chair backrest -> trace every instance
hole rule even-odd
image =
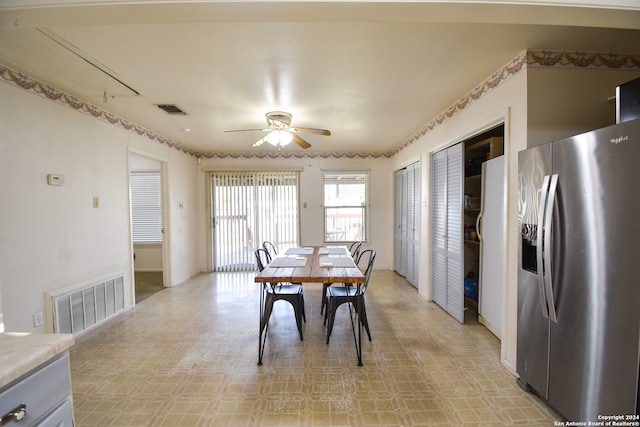
[[[360,252],[356,263],[359,267],[366,262],[366,268],[364,272],[365,278],[365,282],[360,288],[360,293],[364,294],[368,285],[369,281],[376,255],[376,251],[372,249],[368,249]]]
[[[272,259],[268,251],[264,248],[260,248],[255,250],[255,255],[258,268],[261,273],[267,265],[271,263]],[[273,289],[280,284],[278,283],[263,282],[263,288],[266,289],[270,288]]]
[[[362,244],[361,240],[360,242],[356,242],[352,243],[349,249],[349,251],[351,255],[354,260],[358,260]]]
[[[269,264],[271,262],[271,258],[268,251],[266,249],[260,248],[255,250],[255,255],[258,268],[260,272],[264,270],[265,266]]]
[[[265,250],[269,253],[270,258],[275,258],[276,255],[277,257],[277,251],[272,243],[268,241],[264,241],[262,245]]]

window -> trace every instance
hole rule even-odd
[[[131,172],[130,177],[130,181],[132,220],[132,232],[134,244],[162,244],[162,211],[161,196],[160,171],[153,171],[151,172]]]
[[[325,171],[323,175],[324,207],[325,242],[349,242],[366,240],[367,234],[367,219],[368,171]]]

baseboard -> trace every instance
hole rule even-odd
[[[487,328],[491,332],[500,340],[501,340],[501,332],[498,330],[490,323],[480,315],[478,315],[478,322],[480,323]]]

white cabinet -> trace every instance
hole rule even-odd
[[[414,286],[418,287],[419,255],[419,241],[420,237],[419,228],[420,213],[419,163],[416,162],[394,173],[394,271],[403,276]]]
[[[71,386],[68,353],[65,352],[50,362],[46,363],[1,389],[0,390],[0,415],[3,426],[71,427],[73,423],[73,416],[71,396]]]

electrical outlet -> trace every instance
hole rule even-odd
[[[42,312],[35,312],[33,316],[33,321],[34,327],[37,327],[42,326],[43,322],[43,317]]]

